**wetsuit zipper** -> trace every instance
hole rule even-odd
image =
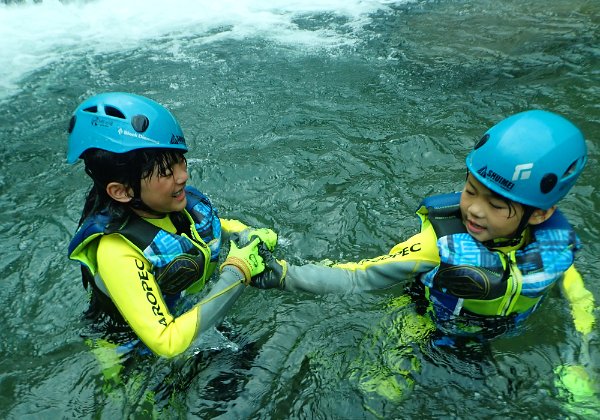
[[[502,309],[501,307],[500,315],[507,316],[515,300],[518,296],[520,288],[519,285],[522,276],[520,271],[516,265],[516,261],[515,263],[508,254],[504,254],[505,257],[510,270],[510,275],[508,281],[509,282],[508,286],[511,290],[507,290],[508,299],[504,303]]]

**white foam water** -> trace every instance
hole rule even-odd
[[[370,14],[387,9],[391,4],[404,3],[408,1],[370,0],[261,0],[172,0],[167,2],[159,0],[35,0],[17,3],[0,4],[0,99],[18,92],[20,81],[28,74],[61,60],[68,60],[86,54],[100,54],[131,49],[149,41],[166,37],[175,38],[194,37],[197,42],[215,42],[222,39],[242,39],[261,37],[288,44],[320,48],[352,42],[357,32],[368,23]],[[323,15],[330,15],[341,19],[327,19],[338,23],[325,23],[312,26],[299,25],[297,21]]]

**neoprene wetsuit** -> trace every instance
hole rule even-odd
[[[558,212],[541,225],[527,228],[519,245],[489,250],[466,234],[460,220],[460,211],[458,207],[459,193],[435,197],[433,201],[426,200],[417,212],[422,222],[421,231],[407,240],[394,246],[388,254],[354,263],[336,264],[330,267],[312,264],[300,266],[288,265],[284,285],[285,290],[315,293],[341,293],[367,291],[386,288],[418,278],[422,284],[425,296],[430,302],[435,320],[444,325],[444,331],[459,316],[483,319],[494,319],[511,317],[515,322],[525,318],[532,312],[554,284],[563,277],[566,284],[574,285],[583,292],[576,294],[590,296],[573,265],[574,252],[579,248],[579,241],[564,217]],[[443,223],[431,222],[438,217]],[[460,334],[460,331],[447,331]]]
[[[172,357],[186,350],[198,335],[222,319],[245,288],[242,273],[233,267],[225,266],[218,280],[204,300],[191,308],[181,308],[182,297],[186,294],[200,291],[215,269],[219,255],[222,238],[220,233],[238,232],[248,227],[239,222],[220,219],[208,199],[198,191],[187,186],[188,202],[185,212],[165,216],[159,219],[141,218],[133,215],[119,227],[111,227],[111,218],[101,215],[93,215],[85,220],[71,243],[69,255],[83,265],[84,279],[92,283],[92,303],[96,304],[102,316],[108,314],[114,323],[131,329],[140,340],[155,354],[166,357]]]

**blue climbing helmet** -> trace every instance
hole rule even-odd
[[[554,205],[567,194],[581,173],[587,160],[587,149],[584,138],[580,130],[568,120],[554,113],[538,110],[533,110],[516,114],[495,125],[486,132],[466,158],[466,165],[471,174],[480,182],[494,192],[513,201],[536,208],[547,209]]]
[[[145,97],[128,93],[114,92],[95,95],[89,98],[79,105],[74,112],[69,123],[69,132],[67,156],[67,163],[74,163],[87,149],[96,148],[117,153],[122,153],[137,149],[148,148],[161,148],[176,149],[186,152],[187,148],[182,130],[173,115],[164,107],[156,102]]]

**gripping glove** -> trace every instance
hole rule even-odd
[[[244,276],[244,283],[248,285],[252,277],[264,271],[265,267],[264,262],[258,251],[258,246],[261,242],[257,236],[251,243],[239,248],[234,241],[230,241],[230,250],[225,262],[220,266],[221,272],[225,266],[231,265],[239,269]]]
[[[287,262],[284,260],[277,260],[265,244],[261,244],[259,247],[259,253],[263,260],[266,267],[262,273],[252,278],[250,284],[255,287],[261,289],[265,289],[278,288],[283,289],[285,285],[285,279],[287,272]]]
[[[261,241],[265,243],[270,251],[273,251],[276,245],[278,236],[277,233],[270,229],[266,228],[252,228],[237,220],[233,219],[220,219],[222,230],[233,236],[232,239],[239,243],[241,246],[245,246],[249,242],[255,237],[259,237]]]
[[[269,251],[273,251],[277,243],[278,236],[277,233],[270,229],[266,228],[249,228],[237,233],[238,243],[242,246],[257,238],[263,243],[264,243]]]
[[[594,297],[592,293],[586,289],[581,276],[572,264],[565,273],[562,285],[565,294],[570,303],[572,316],[576,330],[584,335],[588,334],[592,332],[595,320],[594,313]]]

